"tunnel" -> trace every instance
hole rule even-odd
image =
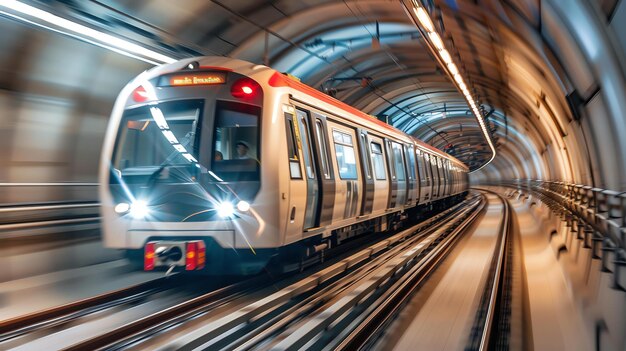
[[[368,242],[369,230],[395,235],[422,221],[435,223],[449,211],[460,211],[456,218],[474,218],[469,208],[482,208],[483,223],[472,225],[474,234],[438,240],[458,249],[442,249],[442,265],[413,286],[420,287],[381,322],[371,316],[350,334],[341,322],[298,321],[298,330],[258,345],[272,349],[342,349],[368,336],[358,349],[484,349],[535,349],[626,350],[626,2],[618,0],[239,0],[235,1],[3,0],[0,5],[0,254],[0,328],[0,348],[36,349],[57,343],[53,332],[38,336],[15,324],[21,317],[27,325],[57,306],[88,299],[142,283],[169,293],[168,284],[192,284],[194,293],[171,293],[169,300],[190,301],[200,289],[216,292],[241,278],[210,279],[208,284],[184,281],[176,271],[206,267],[226,275],[233,266],[210,259],[236,260],[254,273],[276,262],[299,267],[331,264],[330,251]],[[175,112],[166,128],[154,113],[178,109],[166,91],[193,91],[195,82],[176,87],[175,78],[212,79],[199,85],[230,101],[239,96],[218,85],[248,75],[270,80],[241,80],[252,96],[243,104],[205,101],[197,111],[216,105],[215,121],[204,122],[196,134],[177,134],[177,127],[189,112]],[[457,301],[453,292],[473,285],[450,280],[456,263],[473,253],[461,267],[492,267],[477,247],[490,226],[495,230],[508,229],[509,235],[493,242],[502,246],[502,268],[486,268],[476,281],[488,283],[493,269],[505,277],[494,288],[495,309],[506,305],[506,315],[479,310],[489,294],[477,286],[475,298]],[[172,166],[173,156],[155,164],[146,178],[130,167],[123,146],[113,142],[155,127],[177,135],[170,141],[198,170]],[[215,343],[190,338],[222,319],[167,338],[146,337],[136,344],[103,344],[102,348],[142,348],[253,349],[251,341],[223,342],[246,327],[215,327]],[[169,224],[138,227],[120,225],[117,219],[137,211],[141,191],[167,192],[168,177],[187,178],[181,193],[160,205]],[[436,337],[436,328],[409,318],[426,314],[443,325],[464,324],[465,328],[450,330],[447,343]],[[494,314],[506,330],[492,331],[485,341],[471,339],[482,320]],[[433,172],[440,172],[439,198],[417,160],[425,152],[431,155]],[[214,147],[211,156],[204,156],[188,138],[205,138],[203,128],[214,128],[211,141],[198,147]],[[142,104],[156,123],[135,127],[131,110]],[[177,252],[163,270],[151,271],[162,253]],[[376,153],[389,158],[388,171],[378,179]],[[457,308],[431,307],[436,295],[447,297]],[[383,182],[392,191],[375,216]],[[126,317],[129,323],[162,308],[146,306],[143,312]],[[217,217],[244,219],[241,224],[215,224]],[[249,326],[281,310],[267,307],[268,314],[250,318]],[[465,322],[453,313],[478,307]],[[264,123],[269,103],[275,104],[271,125]],[[207,227],[225,237],[197,237]],[[194,197],[207,203],[185,212]],[[57,348],[93,346],[59,341]],[[353,129],[347,116],[366,121]],[[272,210],[262,207],[271,199],[281,205]],[[405,155],[403,172],[392,163]],[[362,301],[349,309],[335,308],[355,315]],[[379,294],[397,293],[404,291],[396,285]],[[154,87],[160,102],[150,102],[152,92],[146,86]],[[281,101],[271,91],[291,91]],[[425,176],[432,191],[426,198],[423,189]],[[108,238],[106,232],[127,233],[125,237]],[[290,205],[302,196],[304,209]],[[455,215],[435,226],[445,229]],[[165,284],[149,282],[173,275]],[[340,325],[335,335],[321,332]],[[286,154],[274,164],[269,157]],[[135,96],[147,93],[147,104]],[[241,186],[231,179],[246,177]],[[165,84],[158,74],[173,78]],[[23,345],[15,336],[27,335]],[[271,240],[267,233],[283,233]]]

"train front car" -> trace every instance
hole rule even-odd
[[[260,271],[275,251],[277,235],[263,235],[264,231],[275,231],[271,215],[265,215],[271,205],[271,197],[261,197],[262,174],[261,163],[272,161],[263,159],[261,145],[268,147],[272,142],[261,142],[264,99],[268,98],[254,76],[263,77],[269,68],[227,58],[197,58],[159,67],[145,72],[128,85],[119,96],[112,114],[103,149],[100,175],[104,238],[105,247],[127,249],[127,257],[145,270],[164,269],[199,271],[214,274],[245,274]],[[265,210],[255,204],[259,202],[265,203]]]

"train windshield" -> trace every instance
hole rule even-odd
[[[115,153],[113,159],[113,166],[128,183],[145,183],[156,179],[160,182],[246,182],[260,180],[259,129],[260,107],[236,102],[215,100],[209,102],[206,107],[206,100],[186,100],[166,102],[130,109],[125,112],[120,125]]]
[[[126,111],[120,126],[118,137],[116,153],[113,162],[114,167],[123,172],[139,171],[148,168],[172,166],[186,166],[197,162],[198,154],[198,131],[200,126],[203,107],[202,101],[181,101],[165,103],[137,108]]]

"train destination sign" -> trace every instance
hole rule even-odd
[[[165,77],[161,78],[160,86],[184,86],[205,85],[209,85],[224,84],[226,81],[225,73],[221,72],[213,72],[209,73],[187,74],[180,74],[172,75]]]

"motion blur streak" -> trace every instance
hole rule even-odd
[[[136,44],[127,41],[73,22],[34,7],[27,5],[15,0],[5,0],[0,6],[5,7],[22,14],[42,21],[50,25],[56,26],[70,31],[72,33],[66,33],[57,29],[48,27],[42,24],[6,12],[2,12],[6,15],[53,30],[57,31],[86,40],[96,45],[111,49],[115,51],[153,64],[170,63],[175,62],[175,59],[169,57],[150,50]]]

